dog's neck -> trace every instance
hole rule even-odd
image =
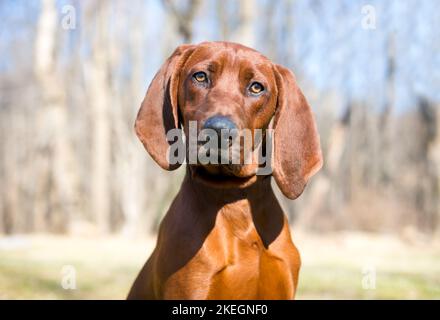
[[[285,222],[285,217],[271,186],[271,177],[267,176],[259,176],[256,182],[245,188],[219,188],[205,184],[193,178],[188,169],[181,188],[181,198],[192,203],[187,203],[189,210],[185,213],[187,222],[199,223],[204,220],[207,228],[211,229],[215,225],[215,221],[219,219],[227,223],[238,232],[247,230],[248,231],[250,227],[254,227],[260,236],[265,245],[269,245],[277,236],[281,230]]]
[[[234,187],[230,186],[225,188],[223,185],[215,186],[203,182],[193,177],[188,167],[186,173],[182,186],[191,190],[194,194],[198,196],[200,201],[206,201],[220,205],[227,205],[243,199],[247,199],[251,201],[254,199],[264,200],[262,199],[273,196],[273,191],[271,185],[271,180],[270,176],[258,176],[255,182],[245,187]]]

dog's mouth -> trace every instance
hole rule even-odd
[[[247,170],[241,165],[191,165],[190,168],[191,176],[196,180],[213,187],[230,188],[244,188],[252,184],[256,181],[257,177],[253,169]],[[250,171],[252,172],[245,172]]]
[[[244,188],[249,186],[257,180],[257,174],[259,167],[258,159],[256,151],[253,146],[253,139],[251,145],[247,145],[242,139],[236,139],[228,140],[225,147],[220,139],[217,145],[222,148],[207,146],[203,143],[199,143],[197,147],[197,163],[189,163],[191,176],[196,180],[210,186],[224,188]],[[187,158],[191,158],[188,154]]]

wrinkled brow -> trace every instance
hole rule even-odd
[[[252,68],[248,67],[247,67],[240,72],[241,77],[246,80],[250,80],[254,78],[255,74],[254,70]]]
[[[214,73],[218,72],[219,68],[220,70],[220,65],[219,63],[215,61],[211,61],[207,66],[207,70],[210,72]]]

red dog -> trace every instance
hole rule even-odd
[[[288,222],[272,190],[270,176],[256,176],[255,164],[223,165],[209,164],[190,164],[180,190],[161,224],[156,247],[131,288],[128,298],[133,299],[294,299],[300,266],[300,255],[291,240]],[[223,42],[208,42],[197,45],[181,45],[161,68],[152,81],[137,117],[135,128],[138,136],[153,159],[165,170],[174,170],[179,166],[168,163],[167,152],[169,145],[165,137],[168,130],[182,126],[187,134],[188,122],[194,120],[199,124],[198,129],[268,129],[273,117],[274,143],[273,176],[285,196],[293,200],[300,195],[310,177],[320,169],[322,162],[319,138],[311,109],[289,70],[273,63],[256,51],[238,44]]]

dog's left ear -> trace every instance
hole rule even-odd
[[[150,85],[137,116],[135,127],[136,133],[146,149],[151,156],[163,169],[170,170],[176,170],[181,164],[170,164],[167,152],[171,144],[166,140],[166,135],[169,130],[179,128],[178,109],[177,100],[180,71],[186,60],[194,50],[195,46],[191,45],[180,45],[162,66],[155,76]]]
[[[284,195],[290,199],[296,199],[303,191],[310,177],[316,173],[323,164],[319,137],[312,111],[297,84],[293,73],[289,70],[279,65],[274,65],[274,71],[278,90],[277,105],[274,120],[274,160],[273,175],[279,187]]]

